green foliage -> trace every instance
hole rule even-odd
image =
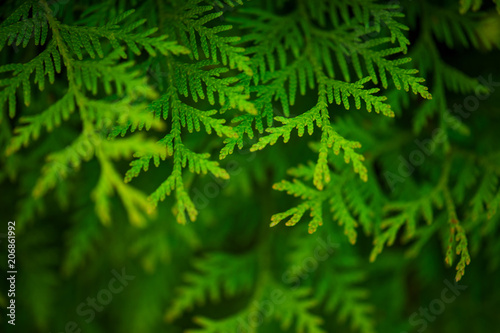
[[[449,307],[439,320],[427,323],[429,332],[487,331],[499,323],[495,313],[500,295],[494,284],[500,265],[500,154],[496,146],[499,96],[500,1],[449,1],[303,0],[285,1],[201,0],[69,2],[10,1],[0,4],[0,180],[4,220],[15,220],[20,270],[18,325],[23,332],[60,332],[74,318],[83,332],[163,332],[402,332],[416,329],[411,314],[442,291],[441,281],[451,276],[471,287],[456,300],[464,310]],[[89,322],[75,309],[109,282],[108,272],[124,267],[136,278]],[[484,317],[466,322],[455,319],[482,304],[488,304]],[[0,305],[6,307],[7,297],[1,290]]]
[[[473,11],[477,11],[481,8],[482,4],[482,0],[461,0],[460,2],[459,9],[461,14],[462,14],[466,13],[470,8]],[[500,13],[500,4],[497,0],[493,0],[493,1],[496,5],[497,11],[499,11]]]

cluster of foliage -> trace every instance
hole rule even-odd
[[[500,269],[500,152],[496,146],[500,80],[500,1],[463,0],[433,1],[313,0],[248,1],[238,0],[98,1],[4,1],[0,6],[0,175],[2,219],[17,221],[19,285],[18,327],[23,332],[61,332],[72,321],[84,332],[334,332],[403,332],[425,327],[430,332],[485,331],[498,323],[495,311],[500,305],[500,291],[493,282]],[[79,303],[98,293],[122,266],[136,278],[92,319],[79,315]],[[469,289],[436,320],[414,321],[410,315],[440,295],[444,278],[467,284]],[[461,321],[472,310],[478,320]],[[5,308],[7,297],[1,290],[0,305]]]

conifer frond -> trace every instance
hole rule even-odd
[[[465,268],[466,265],[470,264],[470,257],[468,247],[468,242],[465,230],[462,225],[458,220],[456,211],[455,204],[448,188],[444,187],[443,193],[448,215],[449,233],[450,235],[445,261],[448,265],[452,265],[453,259],[453,250],[456,255],[460,255],[460,259],[456,267],[457,272],[455,277],[456,281],[460,280],[464,274]]]
[[[320,192],[315,189],[309,187],[297,180],[295,180],[291,183],[286,181],[273,185],[273,188],[279,191],[287,191],[287,193],[304,199],[304,202],[293,208],[281,213],[275,214],[271,217],[271,227],[275,226],[283,220],[288,219],[288,221],[284,224],[287,226],[293,226],[299,222],[305,213],[309,210],[310,212],[311,220],[308,226],[308,232],[313,233],[316,231],[317,227],[323,225],[322,206],[324,200],[326,199],[324,193]]]
[[[280,307],[279,311],[276,311],[276,317],[281,323],[281,329],[286,330],[293,326],[296,332],[327,333],[321,326],[323,322],[323,319],[315,314],[311,310],[317,303],[310,297],[312,293],[311,288],[302,287],[284,290],[283,298],[287,300]]]
[[[21,5],[8,17],[0,23],[0,52],[5,45],[9,46],[13,45],[18,46],[22,45],[23,49],[27,46],[31,38],[34,37],[35,45],[44,45],[46,41],[49,29],[48,25],[48,21],[44,15],[44,9],[39,1],[26,1]]]
[[[254,105],[248,99],[250,97],[243,92],[243,87],[235,85],[239,80],[236,76],[220,77],[229,70],[224,67],[217,67],[204,70],[204,67],[214,66],[217,64],[209,60],[204,61],[200,61],[195,64],[188,64],[180,62],[174,62],[175,70],[174,83],[180,93],[186,97],[191,96],[196,103],[200,99],[207,99],[211,105],[215,105],[215,99],[214,94],[217,93],[219,98],[218,102],[222,107],[221,113],[226,109],[232,108],[247,112],[251,114],[257,114]]]
[[[94,245],[102,240],[102,236],[100,228],[101,226],[93,213],[92,209],[83,209],[75,213],[75,218],[81,217],[81,219],[73,225],[68,234],[66,241],[69,246],[62,263],[62,269],[65,275],[72,275],[78,267],[83,264],[90,257],[97,252]]]
[[[343,188],[350,178],[346,171],[341,177],[333,174],[331,184],[327,185],[324,189],[311,188],[296,178],[302,178],[306,181],[310,181],[315,179],[317,172],[317,166],[312,165],[307,166],[302,166],[288,171],[292,176],[296,177],[293,182],[283,181],[274,185],[273,189],[280,191],[285,191],[290,195],[301,198],[302,202],[298,205],[284,212],[274,214],[271,218],[271,227],[275,226],[283,220],[288,219],[285,226],[293,226],[299,222],[307,211],[310,211],[310,215],[311,219],[308,225],[308,231],[311,235],[324,223],[323,206],[325,203],[332,213],[333,220],[337,222],[339,226],[344,227],[344,233],[348,238],[351,244],[356,243],[357,233],[356,228],[359,226],[359,219],[366,230],[367,219],[371,214],[371,201],[369,197],[364,200],[359,200],[354,203],[344,192]]]
[[[315,122],[317,127],[327,126],[330,125],[323,121],[327,108],[326,99],[330,103],[335,102],[340,105],[342,103],[347,110],[350,106],[349,97],[354,96],[356,108],[360,108],[362,99],[366,104],[368,112],[373,108],[377,113],[381,112],[385,115],[390,117],[394,115],[389,105],[384,103],[387,97],[381,97],[372,95],[373,93],[378,92],[378,88],[367,90],[363,90],[363,84],[367,82],[370,78],[366,78],[355,83],[348,83],[325,78],[324,83],[320,88],[320,97],[317,104],[311,109],[296,117],[292,118],[276,117],[275,119],[283,124],[283,126],[270,128],[265,131],[271,133],[264,137],[260,138],[258,143],[252,146],[251,150],[253,151],[262,149],[269,145],[275,144],[279,137],[283,137],[284,143],[288,142],[292,130],[297,128],[299,138],[303,135],[306,128],[309,135],[313,134]],[[331,130],[323,128],[323,131],[329,130],[331,138],[327,139],[332,143],[337,138]],[[355,143],[351,148],[358,146]]]
[[[138,225],[146,223],[142,212],[150,210],[151,204],[143,193],[123,183],[108,158],[114,159],[130,156],[134,151],[143,155],[160,153],[158,145],[152,145],[141,136],[129,137],[120,143],[102,141],[113,127],[112,137],[130,130],[154,127],[158,129],[162,127],[153,114],[141,112],[146,106],[137,100],[153,99],[158,95],[139,71],[131,68],[136,64],[132,61],[119,63],[120,58],[126,58],[124,44],[137,56],[143,48],[152,56],[187,53],[187,49],[172,41],[166,40],[166,35],[151,37],[157,30],[153,29],[142,32],[136,32],[147,20],[142,20],[122,26],[118,25],[132,14],[133,10],[124,13],[100,27],[71,26],[63,24],[56,19],[46,2],[41,1],[36,7],[23,7],[12,16],[11,22],[27,16],[30,11],[33,16],[41,15],[52,32],[51,39],[44,50],[26,64],[8,64],[0,67],[0,72],[12,72],[11,77],[0,81],[0,105],[9,100],[10,117],[14,117],[16,108],[16,90],[22,86],[26,106],[30,105],[31,85],[30,75],[35,74],[34,82],[38,84],[40,90],[44,90],[47,75],[51,84],[55,82],[55,73],[60,73],[64,65],[67,75],[68,89],[64,97],[39,114],[21,117],[21,123],[27,124],[17,128],[7,152],[11,154],[39,136],[42,128],[51,131],[77,109],[83,126],[83,133],[63,150],[50,154],[33,192],[38,197],[44,194],[72,171],[78,169],[82,162],[95,157],[100,161],[101,175],[92,196],[96,202],[97,214],[105,224],[111,221],[111,207],[110,198],[114,191],[121,197],[131,222]],[[95,95],[101,92],[99,87],[103,87],[104,94],[113,98],[91,100],[86,95],[86,90]],[[100,42],[106,38],[114,49],[108,53]],[[103,59],[87,61],[84,51],[93,59],[97,55]],[[35,30],[36,45],[41,34]],[[42,40],[48,35],[45,30]]]
[[[237,332],[255,332],[263,323],[268,322],[274,317],[279,321],[282,330],[287,330],[293,327],[298,332],[311,332],[322,333],[326,332],[321,327],[323,320],[311,311],[316,304],[310,297],[311,293],[310,288],[302,287],[292,289],[288,288],[283,288],[276,282],[269,278],[261,282],[265,283],[256,290],[250,304],[242,311],[232,316],[222,319],[212,319],[205,317],[196,317],[195,322],[203,328],[190,331],[194,333]],[[252,315],[260,309],[261,304],[266,304],[266,306],[270,306],[269,315],[260,320],[256,320]],[[275,297],[274,294],[279,294],[279,304],[275,304],[267,305],[271,302],[270,297]]]
[[[394,201],[386,204],[384,208],[387,217],[380,225],[380,233],[375,240],[370,258],[372,262],[386,245],[390,246],[395,242],[397,234],[403,226],[407,227],[402,241],[409,241],[417,236],[421,238],[415,243],[410,252],[413,256],[423,246],[423,242],[427,242],[433,233],[440,231],[448,235],[448,241],[446,247],[445,262],[451,266],[456,255],[461,257],[456,266],[456,281],[460,280],[464,274],[465,266],[470,263],[468,239],[464,226],[464,222],[460,222],[456,207],[456,202],[461,202],[463,198],[461,193],[470,181],[470,179],[450,190],[449,184],[455,176],[450,173],[453,157],[449,156],[444,164],[442,172],[436,186],[431,190],[421,196],[418,200],[410,201]],[[470,210],[463,214],[468,217],[475,215],[474,204],[478,205],[481,215],[485,212],[484,208],[485,202],[477,201],[478,196],[485,195],[484,189],[480,184],[476,197],[471,199],[469,204]],[[498,184],[492,178],[493,183],[489,184],[488,179],[484,184],[488,184],[487,197],[491,200],[496,190]],[[420,227],[419,222],[421,218],[426,221],[428,227]],[[438,214],[434,213],[435,208],[439,210]],[[432,227],[433,223],[437,226]]]
[[[42,113],[32,116],[28,116],[20,118],[20,123],[25,124],[24,126],[15,128],[15,135],[12,139],[7,149],[6,154],[12,154],[19,150],[24,145],[26,147],[31,139],[37,140],[43,127],[45,128],[50,132],[56,127],[60,125],[63,120],[68,120],[69,117],[76,109],[74,92],[68,91],[68,93]]]
[[[318,22],[320,26],[324,27],[331,23],[335,27],[339,27],[343,25],[354,27],[360,32],[364,34],[368,34],[373,31],[380,32],[383,28],[388,28],[390,33],[392,43],[397,41],[405,53],[409,41],[403,32],[409,29],[403,24],[397,21],[405,15],[399,12],[400,9],[399,4],[381,4],[374,1],[335,1],[316,0],[312,1],[305,1],[304,5],[306,6],[312,18]],[[329,18],[329,23],[324,19]]]
[[[492,204],[498,188],[499,182],[499,175],[496,174],[490,171],[485,173],[479,183],[478,189],[472,198],[471,203],[471,214],[470,218],[475,222],[480,216],[486,212],[486,208]]]
[[[243,5],[243,0],[213,0],[212,2],[216,5],[220,7],[220,8],[224,8],[225,6],[226,5],[231,7],[235,7],[237,5]]]
[[[99,60],[91,60],[77,61],[73,64],[74,78],[75,85],[82,91],[86,90],[94,95],[98,94],[98,86],[102,84],[105,94],[110,95],[114,92],[120,96],[124,94],[140,96],[146,96],[150,98],[154,97],[156,93],[148,86],[146,81],[137,70],[132,72],[131,68],[135,65],[132,61],[125,62],[118,64],[120,53],[124,49],[120,49]],[[112,84],[115,86],[113,90]]]
[[[150,110],[158,117],[167,118],[171,112],[171,131],[159,143],[165,148],[166,154],[161,155],[156,154],[136,155],[138,160],[131,162],[131,168],[124,177],[127,182],[138,176],[141,170],[148,171],[150,161],[153,157],[156,166],[168,156],[173,156],[173,170],[171,175],[151,194],[150,198],[155,206],[166,198],[175,189],[176,193],[177,205],[176,213],[178,222],[182,224],[186,222],[186,211],[191,221],[195,220],[198,213],[195,206],[184,188],[184,183],[182,177],[182,170],[188,166],[191,172],[199,174],[210,172],[215,176],[224,179],[230,178],[228,174],[217,162],[209,160],[210,154],[198,154],[193,152],[182,143],[181,128],[187,128],[188,132],[200,131],[203,123],[206,132],[210,134],[213,129],[217,135],[232,138],[236,137],[237,133],[230,126],[224,125],[225,120],[212,117],[217,111],[202,111],[183,102],[180,98],[180,94],[189,92],[187,86],[189,81],[191,92],[196,94],[203,99],[207,97],[213,104],[213,91],[218,89],[222,104],[224,100],[224,89],[230,98],[234,98],[240,102],[247,98],[228,87],[226,82],[233,82],[231,78],[229,81],[215,78],[219,72],[215,69],[211,71],[203,72],[197,67],[179,65],[180,70],[169,75],[168,79],[169,87],[165,95],[151,105]],[[207,93],[205,94],[201,83],[205,79]],[[194,78],[187,79],[187,74],[191,74]],[[209,63],[202,63],[203,67]]]
[[[287,51],[290,51],[295,58],[299,58],[301,53],[301,49],[305,46],[304,37],[297,20],[296,16],[276,16],[266,11],[251,8],[247,8],[240,11],[246,16],[233,20],[242,29],[248,30],[249,33],[242,37],[241,43],[250,45],[245,48],[245,53],[252,56],[253,72],[260,74],[254,77],[255,82],[269,72],[274,72],[279,69],[287,69]]]
[[[442,208],[443,206],[443,198],[442,194],[438,189],[424,196],[419,200],[413,202],[395,203],[388,204],[384,209],[388,212],[396,212],[398,213],[382,221],[381,228],[384,229],[374,242],[374,247],[371,253],[370,260],[374,261],[385,245],[390,246],[394,244],[398,231],[404,226],[406,227],[405,232],[404,239],[408,240],[414,237],[419,219],[421,217],[429,224],[433,223],[434,218],[433,213],[433,207]]]
[[[361,268],[360,258],[349,251],[343,251],[341,255],[336,256],[331,265],[324,269],[319,277],[318,285],[315,290],[315,296],[324,303],[326,313],[334,312],[338,312],[339,321],[343,322],[350,321],[350,327],[355,331],[366,333],[371,333],[376,332],[373,316],[374,308],[369,302],[368,291],[360,285],[367,279],[367,274]],[[331,288],[333,280],[335,288]]]
[[[457,11],[451,11],[437,5],[425,2],[421,4],[422,10],[414,10],[410,11],[410,15],[420,15],[428,17],[432,23],[428,27],[437,40],[444,43],[451,48],[458,44],[468,48],[471,46],[477,49],[485,48],[490,49],[500,47],[500,43],[496,38],[492,38],[489,34],[482,33],[481,28],[481,21],[487,18],[482,15],[475,15],[460,13]],[[464,5],[467,3],[471,4],[471,1],[478,2],[476,0],[463,0],[464,6],[460,8],[463,11],[471,6]],[[414,20],[415,16],[410,19]],[[413,6],[416,4],[409,4]]]
[[[368,74],[375,84],[381,83],[384,89],[389,88],[387,74],[389,74],[395,87],[399,90],[403,89],[408,92],[411,89],[414,94],[418,94],[422,97],[428,99],[432,97],[425,86],[421,84],[426,80],[422,78],[414,76],[418,71],[414,69],[408,69],[404,68],[405,64],[409,63],[412,59],[408,57],[391,60],[389,58],[394,55],[403,52],[404,48],[398,47],[386,48],[378,50],[380,46],[391,42],[391,37],[382,37],[374,39],[370,39],[365,42],[356,42],[360,36],[355,35],[351,36],[339,37],[332,33],[317,32],[318,37],[315,51],[318,55],[318,59],[322,59],[328,72],[331,77],[335,76],[331,60],[330,51],[337,55],[337,59],[344,79],[349,82],[351,78],[347,63],[345,59],[346,54],[350,56],[353,68],[359,80]],[[378,70],[378,76],[375,70],[375,65]],[[363,63],[359,60],[363,58]]]
[[[369,176],[365,187],[355,186],[348,190],[346,185],[341,187],[341,192],[339,196],[352,213],[352,216],[357,216],[356,220],[363,228],[365,233],[369,235],[373,233],[374,225],[378,225],[377,221],[380,217],[379,212],[381,209],[377,207],[382,200],[383,202],[383,194],[381,193],[376,180]],[[348,180],[350,176],[346,175],[345,178]],[[346,181],[347,186],[348,181]]]
[[[48,76],[49,82],[53,85],[56,74],[61,72],[61,57],[57,49],[57,45],[54,41],[50,41],[46,49],[39,54],[33,59],[27,63],[23,64],[9,64],[0,66],[0,73],[12,72],[11,76],[4,79],[0,79],[0,106],[3,110],[5,103],[8,103],[9,111],[9,115],[12,119],[16,113],[16,91],[21,88],[25,106],[29,106],[31,99],[31,75],[35,72],[34,82],[38,84],[39,89],[43,90],[45,86],[45,77]]]
[[[413,127],[415,133],[419,133],[429,122],[435,115],[439,116],[439,121],[443,131],[445,133],[444,146],[448,145],[447,131],[449,127],[463,135],[469,135],[469,130],[465,124],[456,117],[451,114],[447,104],[445,94],[447,90],[457,93],[465,94],[469,93],[488,94],[490,90],[480,83],[478,79],[470,77],[449,65],[441,59],[438,49],[432,39],[427,36],[419,40],[412,52],[412,56],[417,60],[416,62],[424,76],[433,72],[434,78],[432,84],[432,88],[433,100],[421,105],[417,110],[414,120]]]
[[[123,201],[132,223],[140,225],[146,223],[141,211],[151,211],[149,201],[146,200],[146,196],[139,191],[123,183],[121,178],[108,159],[103,157],[105,155],[116,159],[124,156],[128,157],[135,151],[140,151],[146,154],[159,153],[159,148],[156,144],[145,141],[143,137],[137,136],[126,139],[123,143],[108,142],[94,134],[87,135],[81,134],[72,144],[60,151],[50,154],[47,158],[47,162],[42,169],[42,173],[33,190],[35,196],[40,197],[62,180],[80,168],[81,164],[97,156],[101,167],[101,177],[92,195],[96,202],[96,210],[103,223],[111,222],[110,209],[110,197],[115,189]]]
[[[179,250],[179,244],[177,239],[173,239],[168,236],[175,232],[182,240],[182,244],[187,248],[194,250],[198,249],[201,244],[200,236],[196,234],[194,230],[185,227],[181,225],[175,224],[159,223],[161,224],[155,224],[141,230],[141,236],[134,240],[130,247],[133,256],[139,258],[142,266],[144,270],[150,273],[160,274],[163,270],[164,265],[168,265],[173,263]],[[163,307],[161,311],[163,312]]]
[[[187,213],[191,222],[195,220],[198,213],[197,209],[184,188],[184,182],[182,178],[182,170],[188,166],[191,172],[199,174],[205,174],[210,171],[216,177],[224,179],[228,179],[229,175],[225,169],[221,168],[217,162],[209,160],[210,154],[197,154],[188,149],[180,142],[180,138],[172,136],[166,139],[167,153],[170,148],[173,152],[173,170],[171,175],[150,195],[150,199],[155,206],[166,198],[175,189],[177,204],[177,208],[175,212],[178,222],[183,224],[187,221],[185,213]],[[154,156],[155,162],[159,161],[158,154],[149,154],[145,156],[141,156],[139,162],[132,162],[132,167],[126,175],[127,180],[138,175],[141,169],[147,170],[150,161]]]
[[[198,259],[193,263],[196,273],[189,273],[185,275],[184,281],[187,285],[178,290],[179,297],[175,301],[169,308],[164,317],[170,321],[176,319],[187,311],[192,310],[194,306],[201,306],[208,300],[215,302],[219,302],[224,297],[230,297],[242,292],[246,291],[251,288],[254,282],[256,266],[255,257],[250,255],[242,255],[238,256],[221,253],[211,253],[202,258]]]
[[[97,156],[101,170],[101,174],[97,184],[91,195],[96,204],[96,214],[104,224],[111,224],[111,205],[110,198],[115,191],[118,194],[125,208],[131,223],[137,226],[142,226],[146,223],[147,219],[143,212],[152,212],[152,206],[146,194],[124,183],[122,177],[115,169],[109,159],[104,158],[105,154],[109,155],[112,150],[115,157],[121,155],[130,156],[131,152],[137,149],[139,145],[144,150],[145,143],[136,137],[128,140],[137,142],[130,146],[126,144],[120,146],[113,143],[103,143],[98,152]],[[155,150],[156,146],[151,144],[150,150]],[[120,151],[120,149],[125,149],[125,151]]]
[[[94,146],[92,142],[93,136],[88,136],[82,134],[63,150],[53,153],[47,157],[47,161],[42,170],[42,175],[34,188],[33,193],[36,197],[40,197],[46,193],[50,189],[54,187],[58,181],[67,177],[71,171],[78,170],[82,163],[91,159],[94,154],[93,148]]]
[[[145,50],[152,56],[156,56],[158,51],[162,55],[188,53],[187,49],[173,41],[168,41],[166,35],[155,37],[151,36],[158,30],[156,28],[150,29],[143,32],[136,33],[132,32],[145,23],[145,18],[134,23],[121,27],[120,23],[135,12],[130,10],[123,13],[103,26],[95,27],[71,26],[63,24],[57,24],[62,37],[69,50],[77,56],[79,60],[83,59],[84,50],[91,58],[104,57],[102,46],[100,40],[104,38],[108,40],[112,47],[116,50],[122,50],[122,46],[120,42],[125,44],[131,51],[137,55],[141,55],[141,49]],[[124,58],[128,57],[123,51],[119,54]]]
[[[361,108],[361,101],[365,102],[367,111],[370,112],[374,109],[376,113],[381,113],[385,116],[394,117],[394,113],[391,109],[390,105],[384,102],[388,99],[384,96],[376,96],[375,93],[379,92],[378,88],[365,89],[364,84],[368,82],[372,77],[367,77],[353,83],[348,83],[327,78],[323,78],[325,86],[329,103],[333,103],[334,100],[337,105],[342,104],[348,111],[350,107],[349,97],[353,96],[355,103],[356,110]]]
[[[420,305],[412,291],[432,300],[441,287],[432,285],[443,273],[436,260],[453,267],[456,281],[467,272],[471,281],[494,282],[494,274],[482,274],[482,266],[499,269],[500,154],[495,146],[499,83],[494,60],[500,45],[500,0],[420,1],[342,0],[220,0],[68,1],[5,1],[0,4],[0,142],[0,184],[6,188],[0,209],[18,220],[20,266],[33,278],[19,280],[19,298],[28,299],[26,311],[34,320],[16,322],[22,332],[45,331],[74,316],[75,304],[54,313],[54,300],[63,302],[98,276],[103,268],[124,268],[132,279],[118,301],[107,304],[107,316],[98,316],[89,328],[101,333],[119,315],[117,331],[148,333],[159,329],[202,333],[311,332],[349,331],[363,333],[407,331],[416,321],[412,314]],[[102,303],[109,297],[101,290],[94,299]],[[365,263],[366,248],[371,249],[370,264]],[[466,295],[458,301],[475,306]],[[295,228],[267,228],[281,223]],[[399,245],[385,251],[383,260],[377,256],[387,247]],[[268,192],[270,186],[288,194]],[[431,329],[440,330],[446,317]],[[65,282],[55,289],[56,278]],[[500,295],[491,292],[487,302]],[[82,279],[67,279],[77,273]],[[469,47],[481,52],[464,52]],[[60,265],[49,258],[61,258]]]
[[[222,36],[222,33],[232,28],[230,25],[217,25],[214,27],[208,27],[209,23],[223,15],[222,11],[216,12],[212,12],[213,6],[201,6],[202,0],[192,0],[187,2],[181,1],[174,7],[176,18],[172,23],[175,27],[175,32],[184,45],[190,48],[192,57],[196,60],[200,60],[202,55],[216,63],[220,63],[233,69],[237,69],[244,72],[248,75],[252,75],[253,73],[250,67],[250,59],[243,54],[244,48],[235,45],[240,41],[240,37],[236,37]]]
[[[350,244],[356,244],[357,234],[356,228],[358,227],[358,223],[354,216],[351,212],[346,202],[340,187],[338,186],[332,191],[331,195],[329,202],[331,211],[333,214],[333,219],[338,222],[339,226],[344,226],[344,234],[348,237]]]

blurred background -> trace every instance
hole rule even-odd
[[[294,131],[288,143],[279,142],[254,153],[249,147],[265,134],[257,134],[220,163],[230,174],[230,180],[184,173],[184,185],[199,213],[195,223],[177,224],[175,196],[168,196],[142,226],[131,223],[120,196],[109,195],[111,221],[104,224],[97,214],[93,192],[103,169],[94,157],[77,167],[61,165],[63,177],[44,196],[36,198],[31,194],[49,154],[65,148],[82,130],[77,116],[48,133],[42,130],[39,138],[12,155],[0,157],[0,267],[7,272],[7,222],[16,220],[16,324],[13,328],[4,314],[0,318],[1,332],[99,333],[104,332],[363,332],[497,332],[499,326],[500,214],[488,209],[497,204],[500,169],[498,124],[500,112],[500,18],[494,1],[449,1],[380,1],[375,3],[398,6],[405,16],[398,19],[410,28],[407,35],[411,43],[407,55],[413,59],[408,68],[418,68],[434,99],[427,101],[391,86],[383,91],[397,116],[391,119],[363,110],[344,110],[343,106],[331,105],[332,120],[340,134],[362,143],[361,151],[367,158],[369,181],[365,184],[343,160],[343,156],[330,154],[332,179],[326,196],[339,195],[358,223],[356,244],[351,244],[327,199],[321,210],[324,222],[313,235],[308,233],[309,212],[292,228],[283,222],[271,228],[271,216],[299,205],[303,199],[272,189],[274,183],[295,178],[287,170],[316,161],[320,131],[299,138]],[[458,255],[451,266],[445,263],[448,248],[447,203],[430,207],[435,223],[425,224],[424,214],[417,215],[416,230],[409,239],[404,228],[397,230],[394,244],[385,248],[372,263],[370,259],[375,239],[384,233],[384,222],[402,212],[389,207],[430,198],[449,159],[449,182],[457,213],[467,235],[471,261],[459,283],[455,282]],[[109,20],[125,10],[136,9],[131,19],[147,18],[144,29],[167,25],[181,2],[140,1],[64,1],[49,4],[56,18],[66,24],[92,25]],[[207,24],[212,27],[230,22],[235,27],[224,34],[246,36],[244,8],[260,9],[282,18],[302,8],[295,2],[245,1],[243,5],[193,1],[193,6],[214,5],[208,13],[223,11],[223,15]],[[66,89],[65,70],[43,92],[33,85],[30,107],[26,107],[19,96],[16,117],[10,118],[4,105],[0,136],[1,151],[6,150],[22,115],[35,114],[55,103]],[[387,171],[397,175],[401,157],[407,159],[417,148],[415,141],[430,138],[437,127],[446,132],[445,138],[405,181],[397,181],[395,189],[388,182]],[[27,47],[7,46],[0,51],[0,90],[8,84],[8,63],[26,63],[44,48],[31,42]],[[152,166],[129,184],[143,193],[150,194],[172,173],[171,157],[156,167]],[[224,139],[199,131],[183,136],[184,144],[197,152],[209,152],[216,160]],[[487,96],[468,118],[452,111],[455,104],[462,104],[485,79],[491,85]],[[151,85],[162,95],[162,76],[145,51],[140,57],[128,53]],[[289,110],[292,117],[315,105],[318,92],[309,89]],[[23,1],[6,1],[0,5],[2,23]],[[112,162],[117,172],[124,177],[132,157]],[[0,306],[6,314],[8,282],[4,278],[0,290]],[[441,119],[448,111],[461,121],[454,129]],[[165,129],[157,128],[147,132],[148,138],[161,139]],[[274,116],[284,116],[280,102],[272,104]],[[494,194],[476,199],[483,187]],[[212,108],[205,99],[196,103],[202,109]],[[357,198],[363,202],[367,215],[358,210]]]

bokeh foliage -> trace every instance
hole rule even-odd
[[[223,1],[180,0],[158,1],[4,1],[0,6],[0,188],[2,220],[16,220],[18,280],[16,332],[63,332],[72,320],[82,332],[412,332],[423,328],[428,332],[488,332],[499,324],[500,291],[496,286],[500,265],[500,152],[497,147],[500,94],[500,18],[498,1],[375,1],[371,0]],[[89,319],[77,309],[106,288],[115,271],[124,269],[135,278]],[[439,314],[431,319],[415,314],[442,296],[442,290],[455,281],[468,287]],[[0,306],[6,307],[5,287],[0,292]]]

